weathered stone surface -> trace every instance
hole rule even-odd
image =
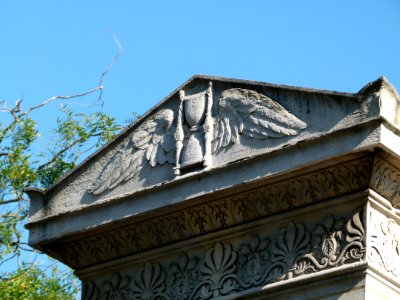
[[[363,157],[302,175],[297,176],[289,180],[281,181],[256,188],[190,207],[156,217],[153,215],[139,223],[124,224],[118,228],[114,227],[109,231],[95,233],[83,240],[67,240],[63,242],[58,241],[47,245],[48,250],[52,252],[54,256],[75,268],[80,268],[135,253],[145,250],[213,232],[252,221],[281,212],[332,198],[367,189],[369,185],[372,172],[373,160],[369,157]]]
[[[27,226],[30,231],[30,244],[74,268],[84,283],[83,299],[264,299],[266,294],[276,299],[307,299],[312,295],[326,299],[366,299],[370,297],[382,297],[382,291],[393,296],[399,293],[400,240],[398,234],[400,223],[400,144],[399,95],[383,77],[369,84],[356,94],[332,92],[205,76],[194,76],[122,133],[45,193],[39,190],[28,190],[31,200],[30,220]],[[379,286],[379,291],[370,287]]]
[[[365,260],[366,245],[364,212],[362,208],[353,209],[338,217],[335,213],[336,207],[329,207],[323,217],[311,218],[307,215],[316,211],[310,210],[302,217],[308,219],[305,224],[299,216],[293,220],[281,222],[273,219],[268,223],[258,222],[257,230],[244,227],[237,233],[245,237],[240,238],[233,236],[232,231],[227,234],[230,238],[220,236],[207,243],[183,253],[178,249],[178,253],[168,254],[167,258],[155,258],[145,261],[137,258],[138,265],[126,268],[129,263],[124,263],[124,267],[120,266],[111,279],[106,275],[108,279],[104,280],[99,271],[98,277],[86,283],[102,297],[112,299],[118,295],[125,294],[134,299],[143,295],[146,289],[151,297],[159,296],[163,299],[214,299],[275,283],[281,283],[303,276],[314,276],[321,272],[337,268],[345,269]],[[142,278],[146,278],[154,284],[147,287]],[[105,286],[113,286],[108,290]],[[122,286],[122,280],[127,284]],[[87,300],[91,297],[86,294]]]

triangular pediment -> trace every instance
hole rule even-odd
[[[392,108],[399,102],[397,93],[384,78],[380,78],[355,94],[301,88],[257,82],[208,76],[194,76],[127,128],[112,141],[89,158],[45,193],[31,192],[33,200],[31,210],[31,220],[57,215],[95,205],[101,205],[115,199],[142,193],[154,188],[162,188],[167,185],[206,177],[210,174],[245,164],[249,161],[275,157],[296,150],[296,154],[282,164],[286,168],[295,168],[329,157],[363,148],[369,132],[348,144],[338,146],[328,145],[329,137],[342,137],[345,144],[345,132],[386,117],[386,122],[397,127],[397,115]],[[298,152],[302,146],[319,140],[327,141],[325,153]],[[263,172],[266,176],[280,173],[280,167],[272,162]],[[46,199],[51,199],[45,208]],[[383,99],[388,104],[381,105]]]

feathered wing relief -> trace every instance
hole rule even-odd
[[[174,118],[174,112],[168,108],[157,113],[150,119],[146,121],[121,145],[112,158],[104,167],[97,179],[90,190],[92,194],[97,195],[102,193],[107,190],[112,189],[121,183],[133,178],[140,170],[147,160],[153,168],[158,164],[162,165],[166,163],[175,164],[175,142],[174,135],[175,131]]]
[[[292,114],[277,102],[262,94],[255,91],[238,88],[233,88],[223,92],[218,102],[218,113],[216,117],[216,127],[214,132],[213,153],[222,148],[239,141],[240,134],[259,139],[275,138],[298,135],[301,130],[305,129],[307,125]]]
[[[161,110],[138,127],[132,135],[125,140],[104,167],[90,190],[92,194],[97,195],[111,189],[124,182],[133,178],[147,162],[153,167],[167,163],[172,164],[176,176],[187,173],[196,168],[210,168],[212,164],[212,154],[220,149],[239,142],[241,134],[258,139],[277,138],[297,135],[308,126],[292,114],[277,102],[262,94],[252,90],[236,88],[225,90],[217,102],[217,115],[212,115],[212,107],[214,103],[212,93],[212,82],[209,82],[208,89],[200,93],[187,95],[182,89],[179,94],[180,104],[176,117],[172,110],[168,109]]]

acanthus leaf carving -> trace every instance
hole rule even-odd
[[[400,170],[396,168],[389,163],[382,159],[375,159],[373,173],[371,183],[372,181],[372,188],[386,198],[391,202],[396,213],[400,215],[399,208],[400,210]]]
[[[328,197],[337,197],[345,194],[362,190],[368,187],[368,174],[371,170],[373,161],[369,156],[361,159],[350,161],[342,165],[331,166],[318,171],[298,176],[288,181],[278,182],[202,204],[179,211],[160,216],[153,219],[129,225],[120,230],[108,231],[96,234],[86,240],[75,240],[52,245],[54,256],[75,268],[80,268],[118,257],[118,253],[125,255],[136,253],[151,248],[212,232],[288,210],[292,207],[298,207],[312,203],[316,203]],[[339,176],[344,177],[346,182],[352,182],[352,185],[345,185],[335,191],[333,182]],[[113,245],[115,240],[119,245]],[[363,234],[361,230],[358,235]],[[336,171],[340,168],[340,173]]]
[[[371,224],[368,236],[369,241],[370,241],[368,258],[371,263],[378,266],[385,271],[396,277],[400,277],[400,227],[395,220],[387,217],[383,217],[376,213],[371,212],[370,215]]]
[[[364,242],[366,237],[365,232],[364,219],[362,210],[360,210],[355,213],[351,219],[347,222],[346,227],[348,234],[345,239],[349,242],[356,242],[354,241],[360,242]]]
[[[336,219],[331,215],[327,216],[323,224],[318,224],[313,231],[314,251],[310,254],[306,254],[302,261],[303,265],[307,264],[309,269],[315,271],[342,265],[344,264],[362,260],[365,256],[365,238],[364,220],[362,214],[363,210],[357,210],[346,224],[343,219]]]
[[[289,223],[278,232],[262,237],[254,232],[249,238],[236,245],[226,242],[217,242],[209,249],[195,255],[183,253],[174,261],[168,264],[147,261],[143,267],[136,271],[132,277],[119,275],[101,285],[101,294],[108,300],[116,295],[122,299],[179,299],[213,299],[230,295],[251,288],[264,286],[268,284],[328,269],[363,260],[366,252],[365,221],[363,214],[363,209],[359,209],[346,219],[329,214],[321,220],[312,224],[294,223]],[[399,236],[393,222],[376,226],[386,234],[386,238],[371,249],[378,249],[379,255],[386,255],[385,248],[399,251]],[[394,274],[398,274],[399,268],[388,264],[387,269]],[[92,295],[96,294],[97,287],[92,284],[86,293]]]

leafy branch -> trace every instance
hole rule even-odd
[[[113,59],[106,69],[101,73],[97,86],[86,91],[71,95],[59,95],[51,97],[27,108],[23,108],[23,99],[16,100],[10,107],[5,100],[0,102],[0,113],[8,117],[0,119],[0,265],[7,262],[16,260],[18,268],[11,272],[0,272],[0,299],[11,299],[37,293],[37,299],[72,299],[77,286],[70,286],[74,279],[69,276],[65,276],[58,272],[56,266],[52,270],[54,278],[47,277],[45,270],[33,262],[25,259],[20,263],[22,252],[36,251],[29,248],[23,240],[22,228],[28,214],[28,202],[24,193],[25,187],[39,187],[44,189],[58,180],[78,163],[82,155],[94,147],[98,147],[108,142],[122,128],[114,119],[101,112],[90,114],[74,112],[65,105],[60,108],[62,116],[57,118],[57,124],[52,133],[51,139],[44,150],[38,151],[37,147],[41,138],[40,131],[35,120],[32,116],[32,112],[41,109],[55,101],[81,98],[94,93],[100,93],[95,104],[103,106],[103,85],[105,78],[118,60],[123,50],[117,38],[111,31],[110,33],[118,49]],[[43,286],[47,285],[54,294],[54,298],[48,294],[43,294]],[[28,282],[36,282],[41,284],[29,286]]]

